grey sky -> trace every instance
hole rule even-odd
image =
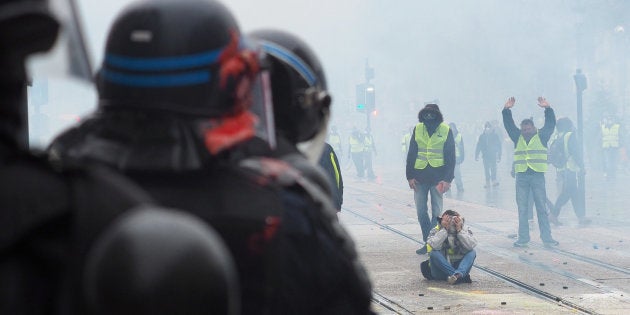
[[[234,0],[223,2],[234,12],[244,33],[261,28],[278,28],[288,30],[300,36],[315,49],[326,69],[330,89],[334,97],[334,121],[346,113],[353,117],[354,86],[363,80],[363,68],[367,59],[376,71],[377,106],[388,124],[414,123],[419,103],[438,98],[447,119],[481,121],[497,119],[504,99],[512,95],[516,97],[515,118],[541,114],[535,106],[537,96],[543,95],[560,111],[559,116],[574,116],[575,95],[572,76],[578,66],[584,68],[587,75],[599,73],[595,56],[605,37],[615,32],[606,23],[615,24],[620,17],[617,10],[625,7],[618,1],[507,1],[495,0],[463,1],[321,0],[317,1],[295,0]],[[128,0],[91,1],[89,6],[83,5],[91,47],[98,67],[106,32],[113,17]],[[579,29],[587,39],[582,41],[590,50],[579,57],[577,51]],[[609,27],[609,34],[601,33]]]

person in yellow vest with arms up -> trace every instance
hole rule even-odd
[[[449,127],[444,121],[442,114],[437,104],[427,104],[418,114],[419,123],[415,126],[409,146],[406,165],[406,176],[410,188],[414,190],[414,199],[418,218],[421,228],[425,245],[415,252],[420,255],[427,253],[426,241],[432,227],[436,225],[439,217],[442,213],[443,201],[443,194],[450,189],[451,182],[453,181],[456,156],[454,136]],[[429,193],[431,197],[431,215],[429,215],[427,202]]]
[[[604,174],[606,177],[613,178],[615,177],[620,146],[620,125],[613,121],[612,117],[607,117],[602,120],[601,128],[603,160]]]
[[[502,112],[504,126],[510,138],[514,144],[514,162],[516,186],[516,200],[518,211],[518,239],[513,245],[517,247],[527,247],[530,240],[527,205],[530,191],[533,195],[541,238],[545,246],[557,246],[558,242],[552,238],[548,215],[546,190],[544,173],[547,169],[547,144],[555,128],[556,121],[554,112],[547,100],[542,97],[538,97],[538,106],[544,108],[545,120],[544,126],[539,130],[537,130],[532,119],[525,119],[521,122],[520,129],[515,125],[511,110],[515,103],[515,98],[510,96],[504,105]]]

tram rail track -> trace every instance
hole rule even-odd
[[[493,269],[475,264],[473,267],[497,278],[516,287],[522,291],[532,296],[556,303],[558,303],[571,310],[580,312],[584,314],[590,314],[594,315],[599,313],[594,310],[588,308],[572,302],[552,293],[542,290],[536,287],[511,277],[510,276]],[[372,301],[397,314],[416,314],[411,311],[381,294],[373,290]],[[383,229],[420,244],[425,243],[403,232],[375,220],[348,208],[344,207],[343,210],[351,213],[355,216],[367,221],[378,226]]]
[[[532,248],[548,250],[561,255],[586,263],[598,266],[609,270],[618,272],[626,275],[630,275],[630,269],[620,266],[615,265],[596,259],[564,250],[554,247],[546,247],[534,243],[530,243],[530,247]],[[501,231],[483,225],[467,222],[468,225],[476,229],[499,235],[504,235]],[[389,200],[405,207],[408,207],[407,203],[388,197]],[[425,242],[419,241],[412,236],[403,233],[406,238],[417,242],[422,246]],[[382,193],[369,192],[370,195],[378,197],[383,197],[386,196]],[[353,187],[353,189],[367,193],[367,191],[361,189],[357,189]],[[400,188],[388,187],[390,189],[400,191]],[[377,224],[381,224],[378,221],[370,220]],[[389,227],[382,227],[386,229],[392,229]]]

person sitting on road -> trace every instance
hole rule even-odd
[[[430,270],[426,270],[424,266],[423,275],[430,280],[446,280],[449,284],[468,283],[472,282],[469,274],[476,257],[476,252],[474,248],[477,244],[477,241],[468,227],[464,225],[465,219],[457,212],[453,210],[446,210],[439,218],[439,223],[431,231],[427,240],[429,257],[428,262]]]

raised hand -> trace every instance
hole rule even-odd
[[[546,108],[550,106],[550,105],[546,99],[544,97],[540,96],[539,98],[538,96],[538,106],[543,107],[541,108]]]
[[[513,107],[515,103],[515,98],[513,97],[509,97],[511,98],[508,98],[504,106],[504,108],[507,108],[508,109]]]

